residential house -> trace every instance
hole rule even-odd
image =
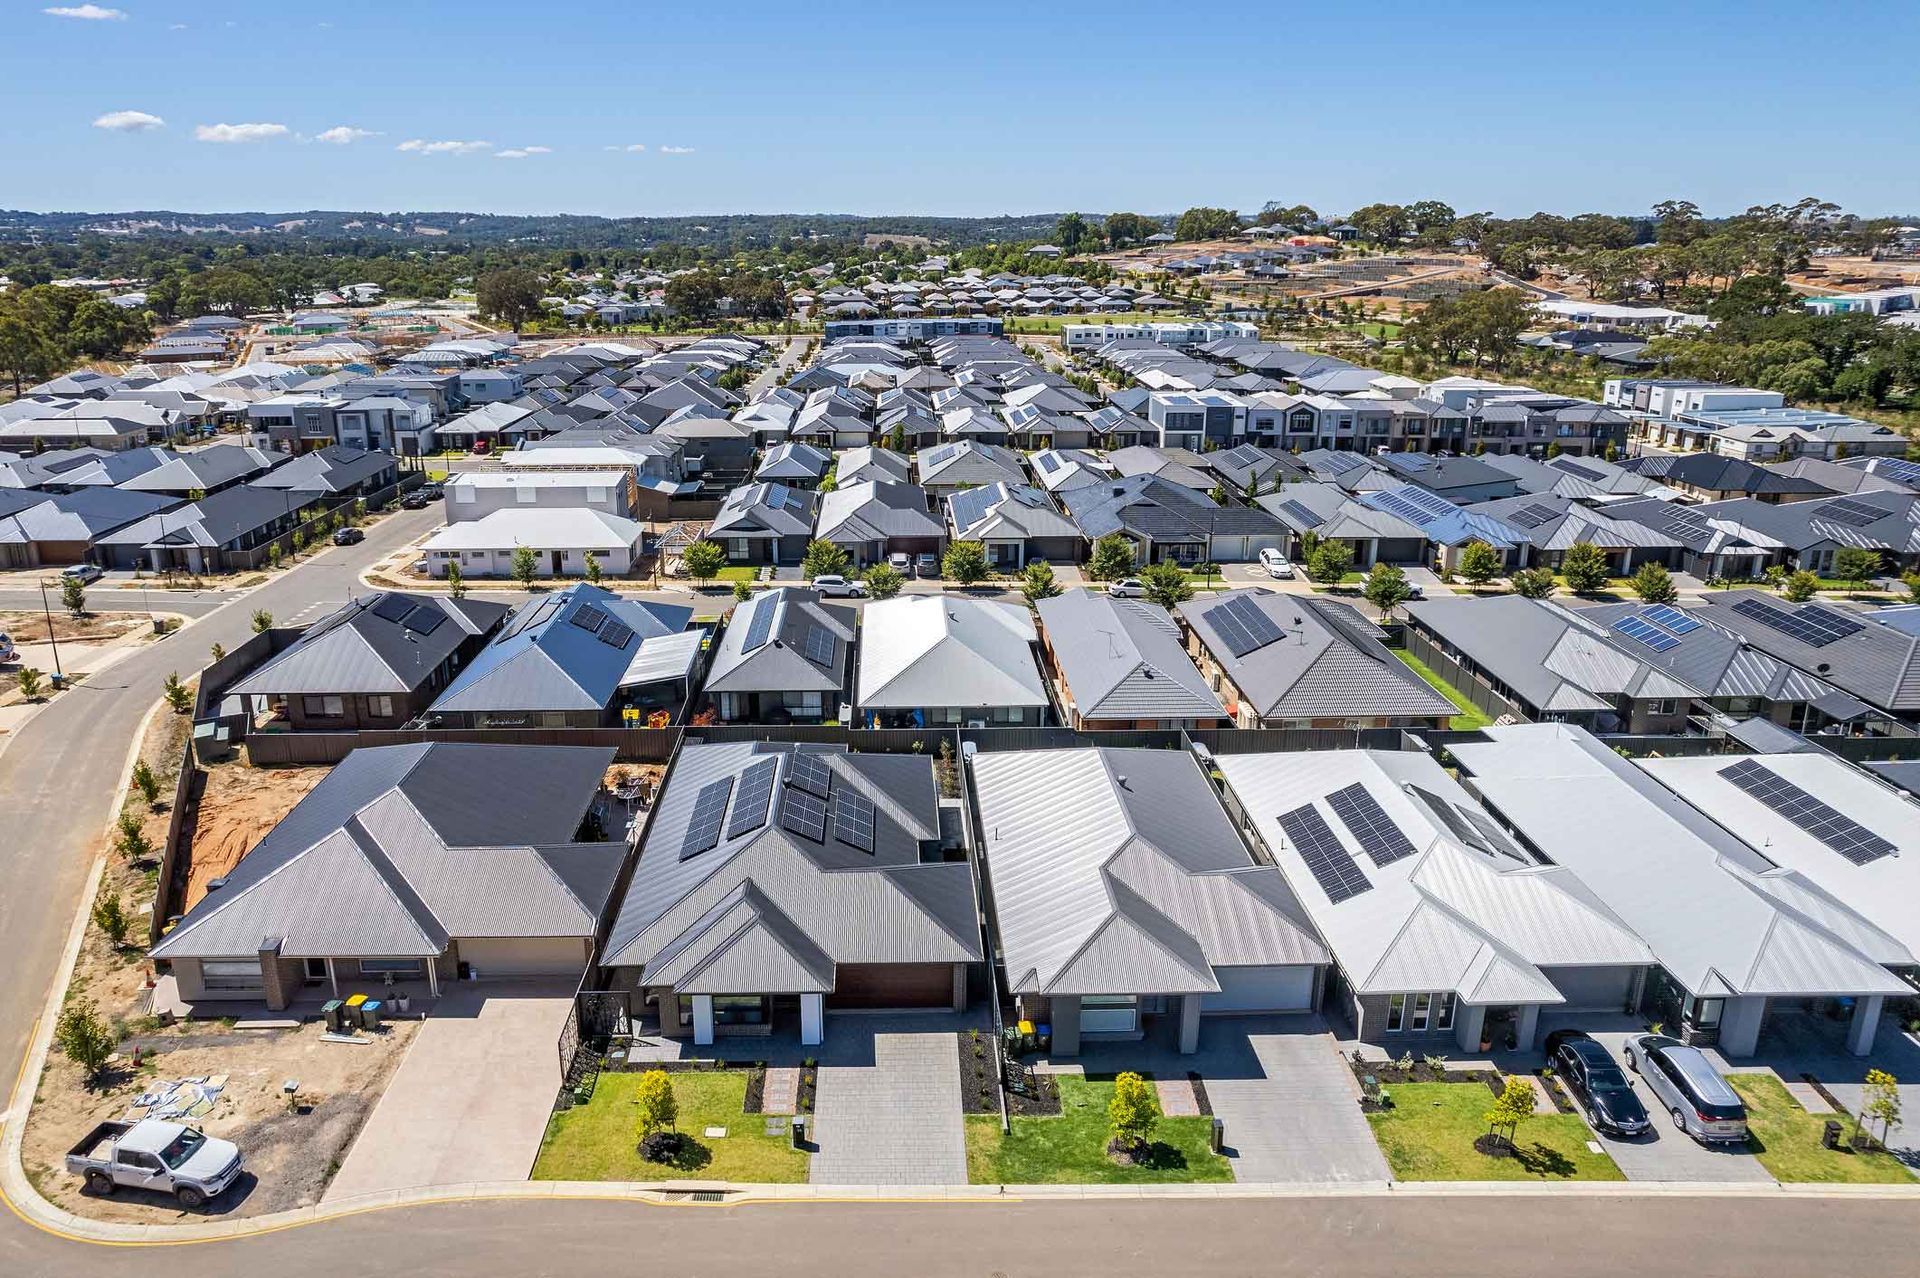
[[[1051,703],[1035,660],[1036,629],[1025,606],[956,596],[904,595],[868,604],[863,612],[856,692],[857,712],[865,726],[945,725],[1038,726],[1046,721]]]
[[[1262,507],[1220,506],[1207,495],[1154,475],[1140,475],[1064,491],[1060,496],[1082,536],[1090,544],[1111,533],[1123,534],[1134,544],[1137,562],[1148,564],[1168,560],[1185,564],[1201,562],[1246,562],[1257,558],[1261,549],[1281,547],[1288,533],[1285,525]]]
[[[246,481],[250,487],[291,492],[297,504],[325,503],[338,504],[393,489],[399,480],[398,463],[392,454],[334,445],[303,454],[289,461],[284,459],[273,470]]]
[[[443,505],[447,524],[479,519],[503,510],[549,510],[582,509],[626,519],[632,515],[635,484],[630,471],[620,470],[465,471],[454,474],[443,484]]]
[[[1105,592],[1076,588],[1037,603],[1043,659],[1058,688],[1063,720],[1076,731],[1115,729],[1189,729],[1233,726],[1215,691],[1207,683],[1185,651],[1179,626],[1163,607],[1143,600],[1112,597]]]
[[[757,592],[736,607],[715,651],[704,684],[705,700],[722,722],[768,723],[791,722],[838,722],[851,702],[853,655],[858,620],[853,608],[828,603],[814,590],[798,587],[781,587]]]
[[[108,487],[87,487],[67,493],[51,493],[28,489],[0,489],[0,568],[21,569],[84,563],[96,557],[92,554],[96,541],[178,505],[177,499],[163,494],[136,493]]]
[[[517,558],[530,549],[534,576],[546,578],[587,577],[591,559],[602,573],[617,577],[631,574],[640,553],[646,527],[634,520],[589,507],[502,507],[478,518],[450,523],[421,545],[430,576],[446,578],[450,565],[458,565],[464,577],[513,577]]]
[[[1739,458],[1708,453],[1672,454],[1649,453],[1627,459],[1621,466],[1628,472],[1652,479],[1687,498],[1709,502],[1735,498],[1749,498],[1768,503],[1792,502],[1830,496],[1831,491],[1813,480],[1799,478]]]
[[[798,489],[816,489],[833,465],[833,456],[830,451],[807,443],[786,442],[769,449],[752,474],[756,482],[776,482]]]
[[[839,454],[834,470],[837,485],[843,486],[870,481],[897,483],[908,483],[911,475],[911,460],[904,455],[883,447],[867,446],[850,449]]]
[[[123,480],[119,485],[123,490],[154,493],[185,499],[190,496],[211,494],[261,475],[281,460],[257,448],[224,444],[176,454],[164,463]]]
[[[292,535],[306,515],[293,492],[242,485],[222,490],[186,504],[163,509],[142,520],[96,538],[94,560],[110,568],[143,568],[158,573],[181,571],[193,574],[237,571],[262,566],[274,545],[291,550]]]
[[[787,565],[798,564],[803,559],[817,516],[822,495],[776,483],[756,483],[729,490],[707,529],[707,537],[723,546],[731,563]]]
[[[929,510],[925,490],[911,484],[871,481],[842,485],[821,496],[815,538],[842,546],[859,567],[877,563],[896,553],[941,555],[946,543],[944,520]]]
[[[1042,490],[1024,485],[997,482],[988,486],[959,490],[946,498],[947,518],[954,540],[982,542],[991,568],[1001,572],[1018,571],[1034,561],[1067,564],[1083,559],[1086,545],[1076,524],[1053,505]]]
[[[920,450],[915,456],[915,470],[920,485],[937,501],[963,489],[985,486],[1001,482],[1023,486],[1027,481],[1026,470],[1018,453],[996,445],[963,440]]]
[[[1689,606],[1689,611],[1705,622],[1742,637],[1750,646],[1836,687],[1886,716],[1910,724],[1920,723],[1920,636],[1910,628],[1881,622],[1879,612],[1864,612],[1824,603],[1791,604],[1760,589],[1711,592]]]

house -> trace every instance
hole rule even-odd
[[[1849,999],[1853,1014],[1847,1045],[1859,1055],[1869,1051],[1884,997],[1911,995],[1911,987],[1887,968],[1920,963],[1905,946],[1798,871],[1778,865],[1662,786],[1660,782],[1581,728],[1554,723],[1487,728],[1485,744],[1461,743],[1448,748],[1485,806],[1547,863],[1566,868],[1648,945],[1659,967],[1634,1009],[1664,1024],[1672,1035],[1737,1058],[1754,1055],[1769,1014]]]
[[[839,722],[844,707],[850,705],[857,616],[852,608],[826,603],[815,590],[798,587],[782,587],[757,592],[736,607],[716,648],[704,684],[705,698],[721,721],[756,723],[797,722]]]
[[[1830,496],[1832,492],[1813,480],[1799,478],[1739,458],[1709,453],[1669,454],[1649,453],[1627,459],[1621,466],[1628,472],[1649,478],[1690,499],[1709,502],[1742,496],[1764,502],[1788,502]]]
[[[1232,493],[1255,494],[1277,490],[1288,483],[1305,479],[1308,473],[1285,451],[1245,443],[1203,455],[1204,464],[1217,476],[1220,483]]]
[[[815,538],[840,545],[858,567],[878,563],[895,553],[941,555],[946,543],[944,520],[928,510],[926,492],[915,485],[887,482],[863,482],[841,486],[821,497]]]
[[[452,475],[443,486],[443,506],[448,524],[479,519],[502,510],[549,510],[584,509],[622,518],[631,517],[635,485],[630,471],[619,470],[539,470],[465,471]]]
[[[433,996],[459,978],[576,977],[584,970],[626,851],[623,843],[599,841],[594,813],[613,748],[490,745],[443,742],[363,748],[350,753],[167,932],[151,955],[169,968],[182,1002],[243,1001],[285,1010],[310,985],[319,997],[340,997],[348,984],[424,978]]]
[[[1505,535],[1519,538],[1516,556],[1530,566],[1561,567],[1567,551],[1580,543],[1602,551],[1611,576],[1630,576],[1647,562],[1676,567],[1684,557],[1685,545],[1679,538],[1661,528],[1637,521],[1611,518],[1611,507],[1574,498],[1535,494],[1479,503],[1470,513],[1499,522]]]
[[[590,557],[603,573],[621,577],[633,571],[646,528],[634,520],[589,507],[503,507],[478,518],[450,523],[421,545],[431,576],[445,578],[450,565],[457,565],[465,577],[506,577],[514,575],[516,557],[524,550],[532,550],[535,577],[587,576]]]
[[[1035,660],[1036,630],[1026,608],[1013,604],[954,596],[904,595],[868,604],[863,613],[856,694],[859,719],[869,727],[914,725],[1038,726],[1046,721],[1050,701]]]
[[[176,499],[160,494],[132,493],[113,488],[82,488],[69,493],[49,493],[26,489],[0,489],[0,568],[19,569],[83,563],[96,558],[92,552],[97,541],[178,505]]]
[[[1076,588],[1037,603],[1043,659],[1058,684],[1064,721],[1076,731],[1115,729],[1183,729],[1233,726],[1215,691],[1207,683],[1183,648],[1180,628],[1164,608],[1146,601],[1113,597],[1104,592]]]
[[[697,642],[689,648],[684,635],[692,608],[625,599],[588,584],[576,584],[519,605],[506,624],[448,686],[429,711],[430,721],[440,727],[599,727],[619,723],[624,707],[659,705],[659,682],[678,682],[680,694],[699,648]],[[677,675],[663,675],[657,654],[671,653],[682,662]]]
[[[290,548],[291,536],[305,516],[294,493],[242,485],[218,491],[182,506],[166,509],[96,539],[96,561],[110,568],[146,568],[155,572],[182,571],[195,574],[255,569],[267,561],[272,545]]]
[[[1418,452],[1390,452],[1376,458],[1376,463],[1397,478],[1419,486],[1458,505],[1466,505],[1515,496],[1520,491],[1518,481],[1509,473],[1486,459],[1467,456],[1443,457]]]
[[[282,458],[275,469],[246,481],[250,487],[291,492],[297,504],[325,503],[337,504],[392,489],[399,481],[398,465],[394,455],[335,445],[308,452],[289,461]]]
[[[1904,490],[1864,492],[1779,505],[1746,498],[1712,503],[1694,508],[1694,515],[1750,544],[1776,552],[1790,568],[1811,571],[1823,577],[1835,576],[1839,552],[1845,548],[1869,550],[1879,555],[1876,575],[1920,567],[1920,496]]]
[[[707,536],[725,548],[730,563],[788,565],[801,563],[812,535],[821,499],[820,494],[777,483],[754,483],[729,490],[709,526]]]
[[[1444,728],[1455,712],[1454,705],[1385,648],[1383,632],[1349,606],[1328,600],[1256,587],[1183,602],[1174,611],[1187,630],[1186,648],[1238,727],[1322,728],[1391,727]]]
[[[903,454],[878,446],[866,446],[847,450],[839,454],[835,469],[836,484],[843,487],[860,482],[875,481],[897,483],[908,483],[911,473],[911,461]]]
[[[222,444],[176,454],[162,464],[125,479],[118,485],[125,490],[164,494],[184,499],[193,494],[205,495],[233,486],[268,471],[281,459],[256,448],[229,444]]]
[[[817,488],[828,471],[834,467],[832,452],[811,444],[786,442],[769,449],[754,471],[753,476],[756,482],[778,482],[794,488],[807,489]]]
[[[806,1046],[824,1042],[829,1012],[883,1009],[961,1009],[968,1001],[968,967],[984,960],[972,874],[963,850],[943,838],[942,803],[929,757],[751,743],[689,744],[677,754],[607,941],[603,963],[613,989],[633,990],[654,1007],[659,1034],[705,1048],[721,1040],[795,1031]]]
[[[1910,723],[1920,722],[1920,635],[1876,620],[1877,615],[1820,603],[1789,604],[1766,590],[1733,590],[1709,593],[1688,608],[1692,616],[1739,636],[1754,648],[1834,686],[1886,716]]]
[[[1279,548],[1287,538],[1286,525],[1262,507],[1220,506],[1205,494],[1153,475],[1143,474],[1067,490],[1059,495],[1084,539],[1090,544],[1111,533],[1123,534],[1134,544],[1137,561],[1145,565],[1168,560],[1184,564],[1203,562],[1243,562],[1257,559],[1260,549]]]
[[[968,762],[980,819],[977,827],[1006,989],[1016,998],[1018,1018],[1049,1027],[1053,1057],[1074,1057],[1089,1040],[1135,1038],[1166,1024],[1182,1053],[1198,1050],[1204,1016],[1309,1010],[1318,1006],[1328,953],[1277,868],[1259,862],[1242,842],[1194,757],[1183,750],[1086,749],[980,752]]]
[[[166,442],[178,432],[178,414],[135,401],[82,401],[54,401],[47,411],[0,421],[0,447],[42,452],[52,448],[92,447],[107,451],[122,451]]]
[[[1001,572],[1018,571],[1031,562],[1074,563],[1084,557],[1085,544],[1077,525],[1053,506],[1042,489],[1001,481],[984,487],[961,489],[946,498],[947,518],[954,540],[982,542],[991,568]]]
[[[1184,447],[1133,446],[1114,449],[1107,456],[1107,464],[1116,475],[1123,478],[1139,475],[1156,476],[1170,483],[1202,493],[1208,493],[1219,486],[1217,479],[1203,467],[1204,463],[1200,454]]]
[[[1027,474],[1019,454],[1007,448],[970,440],[962,440],[920,450],[914,457],[915,469],[921,487],[937,500],[966,488],[981,487],[1001,482],[1020,485],[1027,483]]]
[[[1437,549],[1440,566],[1449,571],[1456,569],[1467,546],[1482,542],[1500,553],[1504,565],[1519,566],[1527,540],[1523,532],[1480,510],[1462,507],[1422,487],[1411,484],[1402,484],[1355,493],[1356,503],[1393,516],[1418,529],[1421,537]]]
[[[256,716],[282,721],[294,731],[331,731],[398,728],[422,713],[459,670],[476,655],[510,612],[508,605],[486,601],[383,591],[358,597],[305,628],[292,643],[227,687],[222,695],[250,697]]]

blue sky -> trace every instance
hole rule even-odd
[[[1374,200],[1443,199],[1462,211],[1640,212],[1662,197],[1692,198],[1711,213],[1814,194],[1864,213],[1920,213],[1920,128],[1914,127],[1920,4],[1894,3],[1422,3],[1211,5],[1100,3],[841,4],[838,0],[715,3],[290,0],[123,1],[7,3],[0,11],[0,109],[13,122],[0,141],[0,207],[73,210],[458,210],[626,215],[728,212],[996,213],[1074,209],[1164,212],[1203,202],[1253,211],[1270,198],[1337,213]]]

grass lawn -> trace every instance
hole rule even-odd
[[[1394,1109],[1366,1116],[1395,1179],[1409,1181],[1541,1180],[1620,1180],[1625,1178],[1608,1155],[1589,1151],[1590,1130],[1575,1114],[1538,1114],[1520,1126],[1515,1138],[1517,1157],[1488,1157],[1474,1149],[1474,1140],[1489,1130],[1484,1117],[1494,1098],[1487,1087],[1479,1083],[1412,1083],[1390,1086]]]
[[[1154,1132],[1150,1163],[1123,1168],[1107,1157],[1108,1106],[1114,1088],[1111,1079],[1062,1077],[1059,1082],[1063,1114],[1053,1117],[1013,1118],[1011,1134],[1002,1134],[997,1115],[969,1115],[965,1121],[969,1180],[975,1184],[1229,1182],[1234,1178],[1228,1161],[1207,1148],[1211,1119],[1204,1117],[1161,1118]]]
[[[727,565],[719,569],[713,580],[724,583],[742,581],[753,583],[759,579],[760,567],[753,565]]]
[[[1408,651],[1396,648],[1391,650],[1400,660],[1454,704],[1460,712],[1449,720],[1449,728],[1458,731],[1471,731],[1491,726],[1494,719],[1481,711],[1456,689]]]
[[[744,1183],[805,1182],[809,1166],[806,1153],[792,1149],[787,1135],[766,1137],[764,1116],[744,1113],[747,1076],[742,1070],[670,1073],[678,1109],[678,1130],[692,1137],[697,1147],[678,1166],[648,1162],[638,1155],[633,1096],[642,1073],[630,1072],[602,1074],[591,1102],[551,1116],[532,1174],[533,1180],[653,1181],[686,1177]],[[708,1125],[728,1128],[725,1138],[707,1138],[701,1134]]]
[[[1862,1153],[1824,1148],[1821,1143],[1826,1116],[1807,1113],[1777,1079],[1769,1074],[1729,1074],[1728,1079],[1747,1106],[1752,1146],[1761,1164],[1781,1182],[1912,1184],[1914,1177],[1898,1160],[1885,1153]],[[1842,1140],[1850,1139],[1854,1126],[1845,1114],[1835,1114],[1844,1124]]]

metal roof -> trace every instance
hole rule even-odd
[[[929,707],[1046,707],[1050,702],[1034,658],[1035,627],[1025,606],[954,596],[903,595],[869,604],[863,612],[856,699],[861,709],[913,709]]]
[[[712,659],[703,688],[710,693],[813,691],[838,694],[846,687],[857,625],[853,608],[825,603],[817,591],[800,587],[780,587],[756,593],[736,607]],[[836,640],[828,661],[816,661],[807,655],[810,633],[822,629]]]
[[[1163,607],[1141,600],[1113,598],[1106,593],[1077,588],[1038,602],[1037,610],[1063,681],[1079,713],[1090,720],[1217,719],[1227,717],[1224,708],[1183,648],[1178,626]]]
[[[468,638],[492,631],[510,611],[508,605],[486,601],[385,591],[357,598],[309,626],[293,644],[225,689],[228,695],[370,694],[413,692],[425,684]]]
[[[642,640],[682,632],[693,612],[690,607],[624,599],[585,583],[532,599],[518,607],[506,625],[454,680],[432,707],[434,712],[599,710],[611,704]],[[616,625],[630,631],[618,645],[602,637],[621,638]],[[596,613],[608,620],[594,625]]]

